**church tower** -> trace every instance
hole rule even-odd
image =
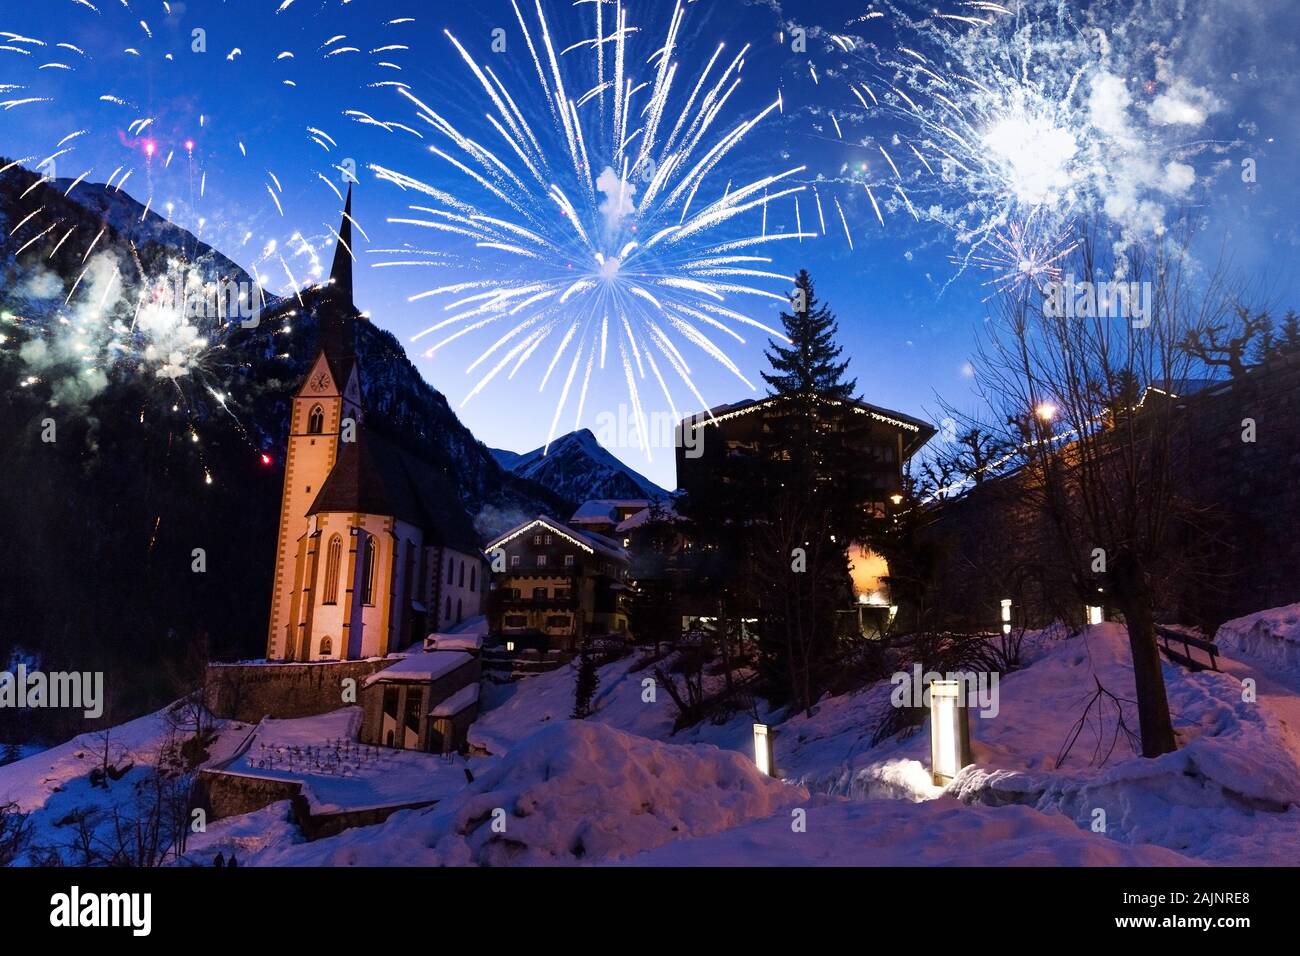
[[[358,314],[353,302],[351,192],[349,188],[328,286],[315,291],[314,313],[319,327],[319,348],[306,377],[292,401],[277,545],[274,585],[266,651],[267,660],[306,660],[305,650],[299,647],[300,636],[293,633],[293,602],[304,583],[295,580],[299,547],[316,548],[308,512],[338,458],[341,441],[353,441],[362,419],[360,382],[355,352],[355,326]]]

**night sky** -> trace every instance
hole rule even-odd
[[[445,298],[410,299],[431,287],[474,276],[526,281],[530,269],[570,268],[477,249],[462,236],[388,221],[424,217],[408,207],[440,203],[375,177],[370,163],[401,172],[504,220],[512,211],[429,148],[454,149],[389,82],[400,82],[467,136],[481,142],[515,170],[521,166],[485,117],[496,110],[443,31],[448,30],[501,80],[558,170],[565,166],[530,54],[510,3],[354,0],[130,1],[1,2],[0,56],[0,153],[35,164],[54,153],[57,176],[99,182],[133,169],[124,189],[259,274],[277,292],[319,276],[294,234],[302,233],[327,269],[339,212],[345,160],[356,165],[357,256],[363,267],[412,257],[387,251],[408,244],[446,257],[439,266],[358,268],[357,305],[402,339],[425,377],[457,407],[505,351],[465,373],[506,327],[473,330],[426,357],[423,350],[440,336],[411,337],[447,315]],[[1017,151],[1036,150],[1046,135],[1016,142],[1000,191],[954,154],[955,175],[939,170],[941,141],[917,126],[890,88],[915,93],[896,64],[909,56],[945,78],[992,63],[1015,15],[949,2],[941,10],[987,23],[923,20],[933,5],[703,0],[685,5],[665,123],[669,125],[719,42],[726,60],[750,43],[738,85],[695,157],[781,96],[781,104],[702,179],[696,211],[749,181],[804,165],[772,190],[798,186],[802,227],[819,234],[750,251],[773,260],[761,268],[787,276],[806,267],[840,319],[841,338],[864,399],[913,414],[939,417],[939,398],[970,404],[969,359],[996,272],[961,262],[972,246],[971,229],[1009,210],[1016,217],[1044,198],[1025,189]],[[1120,229],[1144,228],[1190,213],[1198,224],[1192,255],[1207,266],[1221,256],[1257,283],[1262,301],[1280,312],[1300,304],[1297,258],[1300,193],[1292,165],[1298,147],[1296,62],[1300,23],[1290,2],[1209,1],[1130,4],[1032,4],[1020,17],[1035,19],[1045,70],[1069,65],[1057,42],[1075,50],[1103,23],[1110,37],[1105,66],[1130,97],[1119,134],[1105,97],[1051,116],[1095,167],[1079,175],[1106,186],[1075,191],[1061,215],[1107,217]],[[539,396],[538,387],[566,332],[559,322],[509,379],[510,365],[458,412],[488,445],[525,451],[546,441],[569,363],[566,352]],[[590,4],[542,3],[572,100],[595,84],[592,48],[558,52],[593,35],[594,7]],[[628,407],[628,389],[613,343],[607,368],[594,370],[579,421],[574,391],[558,420],[557,435]],[[647,61],[663,41],[674,3],[628,2],[627,70],[638,82],[655,80]],[[694,343],[674,335],[696,389],[712,405],[756,394]],[[709,336],[760,391],[764,332],[735,325],[745,343],[713,329]],[[674,486],[671,449],[613,444],[612,451],[662,485]],[[721,225],[712,243],[763,234],[763,211],[757,207]],[[771,299],[728,293],[726,305],[771,325],[781,305]],[[1139,203],[1115,204],[1116,149],[1127,150]],[[768,205],[765,232],[795,231],[794,199],[787,196]],[[658,352],[677,410],[693,411],[699,401]],[[640,369],[646,414],[669,407],[652,373]],[[999,123],[984,103],[965,114],[977,136]],[[593,175],[608,163],[593,120],[589,148]],[[988,48],[959,45],[970,31],[984,31]],[[754,287],[783,294],[789,285],[755,278]],[[853,84],[881,98],[865,110]],[[552,222],[560,213],[553,204],[533,210]],[[794,51],[797,27],[806,31],[806,51]],[[520,5],[535,36],[536,10]],[[205,51],[195,52],[195,29],[204,30]],[[649,86],[635,94],[637,110],[647,104]]]

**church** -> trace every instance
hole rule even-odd
[[[292,402],[265,659],[272,662],[353,661],[387,656],[423,640],[428,633],[445,630],[482,613],[487,584],[480,543],[456,490],[438,468],[403,447],[400,438],[366,425],[363,372],[357,353],[357,325],[364,320],[353,303],[352,197],[349,189],[328,285],[316,292],[315,316],[319,325],[320,347]]]

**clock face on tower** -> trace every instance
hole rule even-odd
[[[318,392],[322,392],[326,390],[329,383],[329,377],[327,371],[321,371],[311,380],[312,389]]]

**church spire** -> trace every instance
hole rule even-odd
[[[352,241],[352,187],[349,183],[343,216],[338,233],[340,239],[335,251],[330,275],[332,286],[335,292],[342,296],[349,306],[353,303],[353,268]]]
[[[356,310],[353,299],[352,221],[351,217],[352,193],[350,183],[343,216],[338,233],[339,237],[330,274],[330,281],[315,311],[320,324],[320,343],[340,388],[344,387],[355,360]]]

